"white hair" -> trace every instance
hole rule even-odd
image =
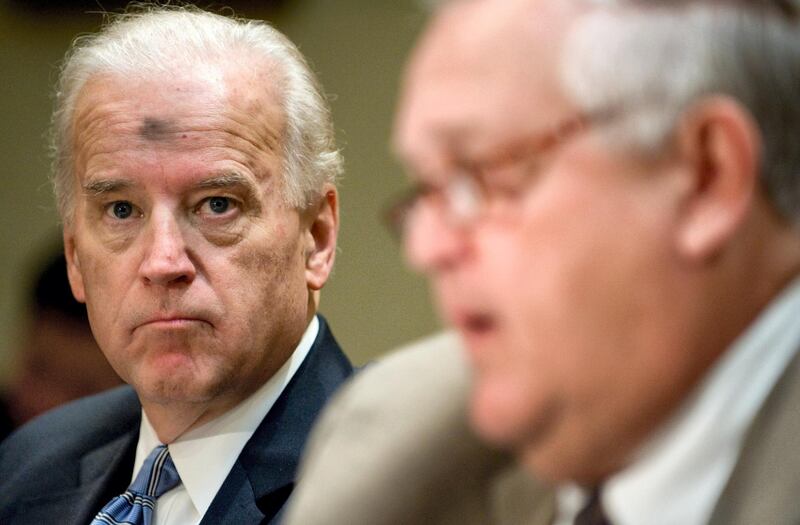
[[[751,113],[761,131],[764,147],[761,171],[761,181],[773,203],[785,217],[800,225],[800,64],[800,28],[792,4],[785,2],[756,2],[752,0],[575,0],[595,7],[576,22],[567,38],[562,59],[562,71],[565,90],[587,114],[620,112],[620,116],[605,128],[611,142],[639,148],[643,151],[657,152],[667,146],[679,118],[686,109],[707,95],[720,94],[734,98]]]
[[[252,60],[250,67],[276,64],[278,76],[274,85],[263,88],[281,93],[285,120],[283,138],[284,170],[282,184],[285,200],[291,206],[302,209],[318,199],[326,182],[334,185],[342,170],[342,159],[336,147],[329,107],[315,76],[294,44],[265,22],[217,15],[189,6],[161,6],[140,4],[127,13],[110,17],[98,33],[77,37],[63,62],[57,84],[51,130],[51,151],[53,158],[53,184],[60,215],[67,224],[71,219],[74,203],[73,145],[72,130],[76,100],[84,84],[95,75],[108,74],[128,78],[167,73],[182,69],[196,71],[223,65],[235,60]]]

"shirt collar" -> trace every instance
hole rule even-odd
[[[186,433],[169,445],[170,454],[190,498],[200,516],[204,515],[244,447],[307,356],[319,332],[319,320],[314,316],[295,350],[283,366],[261,387],[253,394],[231,410],[211,421]],[[148,454],[161,443],[143,410],[132,479],[134,479]]]
[[[800,309],[800,278],[796,278],[768,307],[722,356],[696,390],[660,431],[641,447],[631,465],[605,482],[603,488],[603,504],[610,521],[619,525],[647,523],[654,524],[679,523],[689,525],[706,523],[735,465],[746,432],[770,392],[800,346],[800,324],[797,320]],[[576,500],[585,501],[585,493],[573,485],[558,489],[559,523],[570,523],[580,506]]]

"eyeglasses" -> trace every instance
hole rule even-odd
[[[422,206],[429,206],[438,212],[453,226],[467,227],[475,223],[495,203],[519,200],[528,186],[541,172],[546,154],[550,153],[587,128],[598,119],[581,116],[565,120],[548,132],[539,134],[498,150],[480,160],[458,162],[444,184],[438,185],[419,183],[387,207],[385,221],[388,228],[397,238],[402,238],[410,223]]]
[[[452,173],[445,175],[443,184],[419,183],[387,206],[384,218],[388,228],[397,238],[401,238],[420,209],[425,206],[436,211],[453,226],[468,227],[481,218],[494,203],[517,200],[523,196],[526,188],[541,172],[544,157],[590,126],[616,118],[631,109],[616,108],[590,115],[584,115],[566,120],[549,132],[532,137],[501,149],[482,159],[455,163]],[[794,0],[727,0],[744,8],[771,10],[791,22],[796,22],[800,16],[800,10]],[[692,3],[698,0],[663,0],[667,4],[673,6],[677,3]],[[654,0],[652,5],[658,5],[658,0]]]

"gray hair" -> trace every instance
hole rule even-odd
[[[55,93],[55,105],[50,134],[53,163],[52,179],[60,216],[67,223],[71,220],[74,203],[72,122],[77,98],[83,86],[93,75],[108,74],[127,77],[174,71],[176,67],[201,67],[226,64],[234,57],[261,59],[277,66],[279,76],[276,87],[282,94],[282,105],[286,118],[283,145],[284,170],[282,185],[285,200],[291,207],[304,208],[318,199],[326,182],[334,185],[342,170],[342,159],[336,147],[329,107],[315,76],[294,44],[265,22],[216,15],[191,6],[159,6],[146,4],[137,6],[126,14],[111,16],[98,33],[79,37],[75,40],[62,65]]]
[[[705,96],[719,94],[734,98],[751,113],[761,131],[763,143],[761,182],[774,205],[788,219],[800,225],[800,45],[800,28],[788,2],[772,2],[701,0],[576,0],[597,7],[578,20],[567,38],[562,64],[563,81],[569,95],[588,114],[618,111],[622,114],[604,129],[611,142],[653,153],[663,150],[668,144],[678,121],[685,110]]]

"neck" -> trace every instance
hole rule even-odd
[[[235,406],[235,404],[223,407],[219,406],[212,406],[207,403],[176,403],[164,404],[142,401],[143,409],[160,442],[170,444],[186,433],[220,416]]]
[[[719,284],[721,288],[718,296],[725,297],[723,290],[734,291],[726,295],[737,298],[732,307],[728,310],[727,315],[735,329],[730,339],[737,337],[781,291],[796,277],[800,274],[800,238],[797,230],[779,217],[770,206],[764,205],[758,207],[754,214],[754,223],[743,235],[742,249],[731,253],[727,264],[728,270]]]

